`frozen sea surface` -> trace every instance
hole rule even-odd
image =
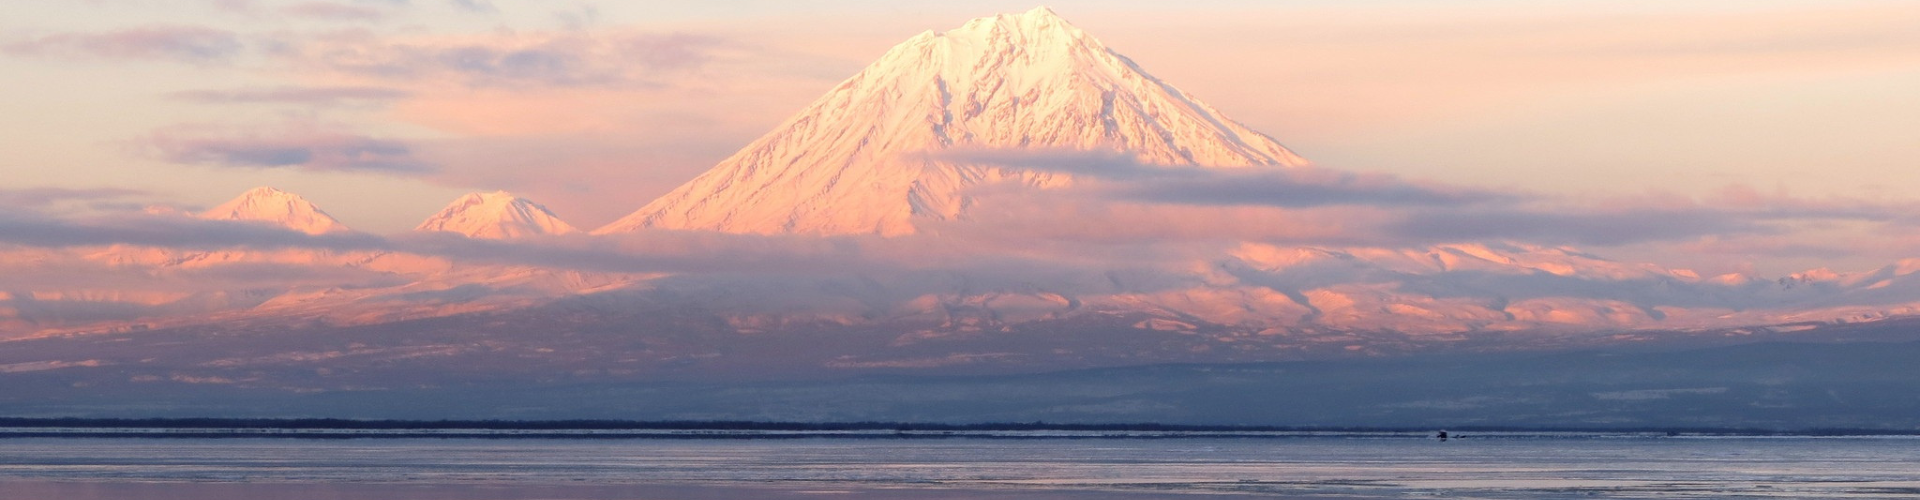
[[[588,500],[823,499],[1361,498],[1920,498],[1920,439],[1909,437],[1667,437],[1597,436],[1487,436],[1456,439],[1313,437],[1230,439],[867,439],[709,440],[234,439],[36,438],[0,440],[0,500],[53,499],[253,499]]]

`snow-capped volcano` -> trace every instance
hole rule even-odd
[[[268,223],[311,234],[320,234],[349,231],[350,229],[299,195],[268,187],[259,187],[249,190],[236,198],[200,214],[200,218],[208,220],[248,221]]]
[[[962,215],[970,202],[964,188],[981,183],[1009,181],[1048,185],[1066,181],[1065,175],[1011,170],[939,153],[985,150],[1090,151],[1123,153],[1149,164],[1224,167],[1277,167],[1306,165],[1306,161],[1268,137],[1235,122],[1191,96],[1158,79],[1044,7],[1024,13],[976,19],[946,33],[925,32],[907,40],[776,128],[702,175],[595,233],[623,232],[648,227],[753,233],[902,234],[913,232],[916,218],[946,219]]]
[[[503,191],[490,193],[470,193],[462,196],[416,227],[416,231],[440,231],[457,233],[473,238],[501,239],[541,235],[552,235],[572,233],[578,230],[561,220],[544,206]]]

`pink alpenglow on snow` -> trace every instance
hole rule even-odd
[[[473,238],[502,239],[544,235],[557,235],[574,233],[578,230],[561,220],[544,206],[503,191],[486,193],[469,193],[457,199],[442,210],[421,223],[415,231],[433,231],[457,233]]]
[[[1002,181],[1044,186],[1063,185],[1072,176],[1009,170],[993,166],[943,160],[931,154],[952,150],[1058,150],[1118,152],[1150,164],[1242,168],[1282,168],[1308,165],[1307,161],[1265,135],[1248,128],[1153,75],[1044,7],[1021,14],[979,18],[944,33],[924,32],[896,46],[872,64],[719,165],[628,216],[595,231],[602,235],[646,228],[697,229],[744,233],[861,234],[914,234],[916,221],[963,218],[972,202],[966,192],[970,187]]]
[[[276,225],[310,234],[322,234],[349,231],[350,229],[301,196],[269,187],[259,187],[248,191],[236,198],[199,214],[201,219],[212,220],[256,222]]]

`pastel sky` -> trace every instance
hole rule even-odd
[[[506,189],[543,202],[578,227],[595,227],[619,217],[715,164],[898,42],[923,30],[946,30],[974,17],[1030,9],[1033,0],[964,2],[817,1],[195,0],[27,0],[0,17],[1,202],[53,213],[106,212],[157,203],[206,208],[260,184],[303,194],[355,229],[384,233],[406,230],[463,192]],[[1700,0],[1696,1],[1405,0],[1321,1],[1194,0],[1168,1],[1050,1],[1053,9],[1153,72],[1327,168],[1559,199],[1571,206],[1634,209],[1665,206],[1870,206],[1887,215],[1914,205],[1920,174],[1920,3],[1905,1]],[[1801,224],[1793,230],[1658,241],[1598,241],[1610,257],[1726,271],[1785,272],[1819,266],[1859,269],[1918,254],[1920,238],[1852,220]]]

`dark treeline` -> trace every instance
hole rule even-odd
[[[1055,423],[1042,421],[956,424],[903,422],[834,422],[573,420],[370,420],[323,418],[0,418],[0,427],[19,428],[219,429],[429,430],[454,429],[543,431],[547,430],[788,431],[885,431],[920,432],[1051,431],[1127,432],[1286,432],[1386,433],[1433,432],[1428,428],[1263,426],[1253,425],[1195,425],[1148,423]],[[1636,427],[1506,427],[1464,426],[1447,429],[1457,435],[1476,432],[1583,432],[1606,433],[1663,433],[1671,435],[1826,436],[1871,435],[1920,435],[1920,430],[1846,429],[1763,430],[1759,429]]]

